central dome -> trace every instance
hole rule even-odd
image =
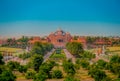
[[[53,34],[58,35],[65,35],[66,34],[63,30],[59,29]]]

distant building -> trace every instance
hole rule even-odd
[[[67,42],[69,42],[72,38],[73,37],[69,34],[71,33],[65,32],[64,31],[60,29],[55,32],[50,34],[48,37],[50,40],[50,41],[54,46],[55,47],[59,47],[64,48]]]
[[[79,42],[84,46],[82,47],[86,48],[86,38],[84,37],[78,37],[77,40],[74,40],[74,39],[69,32],[64,32],[63,30],[59,29],[57,31],[50,33],[47,37],[43,38],[37,37],[33,37],[30,41],[29,39],[29,44],[34,44],[36,42],[48,42],[53,44],[55,48],[65,48],[66,43],[69,42]]]
[[[102,39],[97,39],[94,44],[99,45],[111,45],[113,43],[109,40],[107,40],[100,38]]]
[[[82,47],[87,48],[86,43],[87,45],[86,38],[87,37],[82,36],[80,37],[76,38],[78,39],[74,39],[72,38],[70,42],[79,42],[84,46]]]

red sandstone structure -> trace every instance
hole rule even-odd
[[[69,32],[64,32],[64,31],[60,29],[55,32],[50,33],[49,36],[43,39],[42,39],[39,37],[33,37],[33,39],[29,41],[29,44],[34,44],[36,42],[45,42],[43,43],[48,42],[49,42],[53,44],[55,48],[65,48],[66,43],[69,42],[78,42],[82,43],[83,46],[86,47],[86,38],[84,37],[80,37],[76,40],[75,41]]]
[[[54,46],[55,47],[61,47],[59,48],[64,47],[65,47],[66,43],[70,41],[72,38],[69,32],[64,32],[64,31],[60,29],[55,32],[50,34],[48,37],[50,40],[50,41]]]

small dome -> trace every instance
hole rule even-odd
[[[63,30],[59,29],[53,34],[58,35],[65,35],[66,34]]]

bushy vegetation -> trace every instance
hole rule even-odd
[[[88,60],[90,60],[96,57],[95,54],[91,53],[93,52],[84,51],[81,55],[80,53],[80,58]]]
[[[105,72],[99,69],[95,68],[92,68],[90,69],[88,74],[92,76],[90,77],[92,77],[96,80],[94,81],[101,81],[105,79],[107,75],[106,76]]]
[[[38,72],[39,71],[39,67],[40,67],[43,61],[43,56],[35,54],[32,59],[31,62],[32,60],[32,65],[34,69],[34,70]]]
[[[15,81],[16,80],[16,76],[12,73],[12,71],[14,68],[18,68],[17,67],[12,65],[12,67],[13,68],[9,69],[5,66],[3,61],[2,60],[3,57],[0,53],[0,81]]]
[[[24,54],[21,54],[20,53],[19,58],[22,58],[24,60],[31,57],[33,55],[30,53],[22,53]]]
[[[16,76],[11,72],[13,71],[8,70],[4,70],[0,75],[0,81],[15,81],[16,80]]]
[[[33,46],[32,50],[31,51],[32,54],[36,54],[43,55],[47,52],[51,50],[53,47],[53,45],[49,43],[44,43],[36,42]]]
[[[81,43],[77,42],[68,42],[66,45],[67,50],[72,54],[78,56],[80,56],[78,55],[84,52],[84,51]]]
[[[72,76],[67,76],[64,81],[81,81],[79,79],[75,78]]]
[[[0,52],[0,65],[3,65],[4,63],[3,59],[2,61],[3,57],[1,53]]]
[[[76,73],[74,64],[73,64],[71,60],[67,60],[69,61],[64,61],[63,64],[64,71],[69,75],[74,75]]]
[[[53,70],[52,75],[53,78],[55,78],[59,79],[63,77],[63,75],[61,71],[62,70]]]
[[[36,71],[32,70],[28,70],[25,75],[25,78],[28,79],[33,79],[36,73]]]

